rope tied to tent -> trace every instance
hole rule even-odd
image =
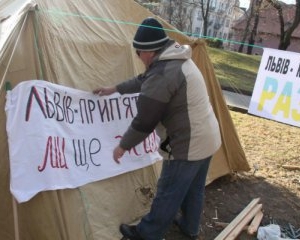
[[[47,9],[45,10],[38,10],[38,11],[50,14],[51,15],[55,15],[67,17],[75,17],[89,20],[98,21],[109,23],[114,23],[127,25],[138,26],[144,26],[138,23],[119,20],[116,20],[108,18],[101,18],[101,17],[85,15],[77,13],[67,12],[60,10],[55,10]],[[226,43],[237,44],[242,44],[245,46],[250,46],[263,49],[265,47],[259,45],[251,44],[244,42],[235,41],[222,38],[218,38],[213,36],[203,35],[198,33],[186,32],[178,30],[179,29],[161,28],[165,31],[168,32],[172,32],[179,33],[192,37],[198,38],[215,40],[219,40]],[[146,25],[145,27],[152,28],[158,28]]]

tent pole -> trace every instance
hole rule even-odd
[[[12,196],[13,211],[14,223],[15,239],[16,240],[20,240],[19,230],[18,215],[17,207],[17,203],[14,197]]]
[[[0,89],[1,91],[3,84],[4,86],[4,80],[6,77],[6,75],[7,73],[11,62],[16,49],[18,43],[22,32],[25,25],[25,23],[27,19],[28,13],[27,13],[22,24],[19,34],[18,33],[17,39],[14,46],[11,54],[8,61],[7,66],[4,72],[3,77],[0,83]]]
[[[13,212],[14,228],[15,236],[15,240],[20,240],[19,230],[19,226],[18,215],[17,202],[13,195],[12,197],[12,202]],[[6,83],[5,89],[6,87],[6,91],[11,91],[12,87],[11,88],[11,84],[8,80]]]

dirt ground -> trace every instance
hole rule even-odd
[[[234,123],[251,169],[249,172],[241,172],[219,178],[206,187],[206,194],[204,211],[202,217],[201,227],[202,231],[199,239],[211,240],[218,236],[223,229],[215,226],[215,221],[229,223],[255,198],[259,198],[262,205],[263,217],[260,226],[265,226],[273,223],[279,225],[283,232],[286,227],[291,234],[292,230],[300,230],[300,170],[294,170],[286,169],[285,166],[300,166],[300,128],[295,127],[243,113],[235,111],[230,111]],[[181,240],[188,239],[180,233],[177,227],[172,226],[166,237],[166,240]],[[255,234],[250,236],[244,230],[237,239],[244,240],[250,240],[257,239]]]

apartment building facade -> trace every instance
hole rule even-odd
[[[191,0],[186,1],[168,0],[162,0],[160,4],[160,15],[180,30],[191,36],[205,38],[216,38],[220,39],[225,43],[230,41],[232,34],[231,29],[234,22],[244,14],[244,12],[240,7],[240,0]],[[208,1],[209,1],[209,6],[208,13],[206,13]],[[207,24],[207,28],[205,31],[205,20]],[[181,21],[181,24],[175,24],[180,21]]]

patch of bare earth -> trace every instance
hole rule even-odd
[[[201,227],[202,231],[199,239],[212,240],[219,235],[223,228],[214,226],[216,221],[229,223],[255,198],[261,198],[263,217],[260,226],[265,226],[271,223],[277,224],[283,228],[287,228],[291,226],[296,230],[300,229],[300,170],[287,169],[286,166],[300,166],[300,128],[273,121],[244,113],[230,111],[231,115],[251,169],[250,172],[234,173],[230,176],[221,177],[206,187],[206,192],[204,212],[202,218]],[[181,240],[188,239],[180,233],[177,227],[172,226],[166,237],[166,240]],[[256,239],[256,235],[250,236],[244,230],[237,239]]]

